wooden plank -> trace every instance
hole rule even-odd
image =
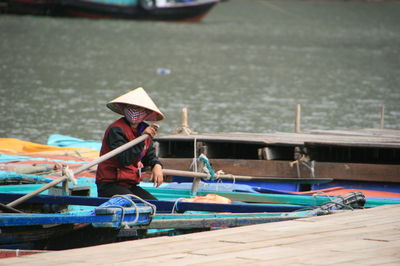
[[[152,221],[150,225],[134,227],[134,228],[147,229],[167,229],[171,228],[180,229],[203,228],[216,228],[233,227],[264,223],[291,220],[298,219],[301,217],[253,217],[233,218],[235,217],[225,218],[220,217],[218,218],[211,218],[203,219],[199,218],[195,219],[178,219],[162,220],[158,220]]]
[[[210,142],[228,142],[253,144],[284,145],[304,145],[305,142],[324,143],[347,143],[353,145],[363,146],[361,145],[390,148],[400,148],[400,130],[372,130],[368,131],[315,131],[308,133],[297,134],[295,133],[268,133],[264,134],[250,133],[230,133],[198,134],[185,136],[183,135],[173,135],[163,136],[156,138],[156,141],[162,142],[169,141],[192,141],[195,139],[199,141]]]
[[[380,182],[400,182],[400,165],[363,164],[347,163],[315,162],[314,167],[314,171],[315,178],[333,178],[337,180],[373,181]],[[289,161],[261,160],[212,159],[209,160],[216,171],[221,170],[229,174],[244,175],[258,177],[293,178],[298,178],[296,167],[290,167]],[[188,170],[193,159],[183,158],[176,159],[170,158],[160,158],[165,168],[180,170]],[[310,170],[304,166],[300,166],[300,178],[312,178]]]
[[[372,129],[365,129],[343,130],[312,130],[311,129],[310,134],[330,135],[334,135],[338,136],[340,135],[351,136],[367,136],[372,137],[387,138],[391,139],[394,138],[400,138],[400,130],[396,129],[376,129],[370,128]]]

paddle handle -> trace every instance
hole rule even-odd
[[[122,152],[134,146],[148,138],[151,135],[143,134],[145,135],[140,136],[129,142],[124,144],[117,148],[101,156],[95,160],[89,163],[82,166],[75,171],[74,170],[74,175],[76,175],[108,159],[113,157]]]
[[[227,174],[222,174],[217,176],[220,179],[232,180],[255,181],[262,181],[285,182],[300,182],[313,181],[322,183],[329,182],[333,180],[332,178],[316,178],[318,179],[312,178],[308,179],[296,178],[290,178],[268,177],[262,177],[246,176]],[[209,175],[205,173],[179,170],[169,169],[163,169],[163,174],[173,176],[179,176],[195,178],[201,178],[208,179]]]
[[[76,175],[114,156],[134,146],[148,138],[151,135],[145,134],[129,142],[101,156],[97,159],[89,163],[82,166],[72,173]],[[7,204],[8,207],[13,207],[27,200],[56,185],[64,181],[69,178],[67,176],[63,176],[59,178],[34,191],[19,198]]]
[[[195,172],[179,170],[167,169],[163,169],[163,174],[166,175],[171,175],[188,177],[199,178],[208,178],[209,176],[208,174],[199,172]],[[218,175],[218,178],[225,179],[249,180],[253,180],[254,178],[255,177],[247,176],[236,176],[224,174],[220,175]]]

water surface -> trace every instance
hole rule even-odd
[[[230,0],[215,7],[201,23],[174,23],[76,19],[4,15],[0,15],[0,137],[12,137],[46,144],[47,136],[56,133],[87,139],[100,140],[107,125],[119,117],[104,106],[108,101],[138,86],[144,87],[167,117],[161,124],[161,135],[170,134],[181,122],[181,108],[189,107],[189,127],[198,132],[294,132],[294,110],[297,103],[302,105],[302,130],[321,129],[346,129],[379,127],[380,106],[385,104],[385,127],[400,129],[400,1],[376,2],[352,1],[314,1],[280,0],[262,1]],[[171,71],[168,75],[159,74],[160,68]]]

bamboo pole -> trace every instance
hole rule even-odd
[[[134,146],[143,141],[149,137],[149,135],[145,134],[107,153],[101,156],[97,159],[89,163],[82,166],[72,173],[74,176],[112,157]],[[34,191],[21,197],[7,204],[8,207],[13,207],[23,202],[56,185],[68,179],[68,176],[63,176],[59,178]]]
[[[381,105],[380,116],[380,129],[384,129],[384,120],[385,106],[383,105]]]
[[[222,174],[217,176],[220,179],[233,180],[256,181],[266,180],[273,181],[293,181],[297,182],[307,180],[304,178],[284,178],[266,177],[262,177],[244,176],[228,174]],[[209,175],[205,173],[179,170],[169,169],[163,169],[163,174],[166,175],[175,176],[179,176],[195,178],[201,178],[208,179]],[[334,179],[330,178],[312,178],[309,180],[312,180],[316,182],[319,181],[331,181]]]

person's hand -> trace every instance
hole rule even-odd
[[[157,164],[153,167],[151,176],[150,181],[153,181],[155,186],[158,187],[163,183],[163,175],[162,168],[160,164]]]
[[[159,125],[155,123],[153,123],[153,124],[149,126],[144,130],[142,134],[147,134],[151,136],[153,139],[156,136],[158,128],[159,128]]]

